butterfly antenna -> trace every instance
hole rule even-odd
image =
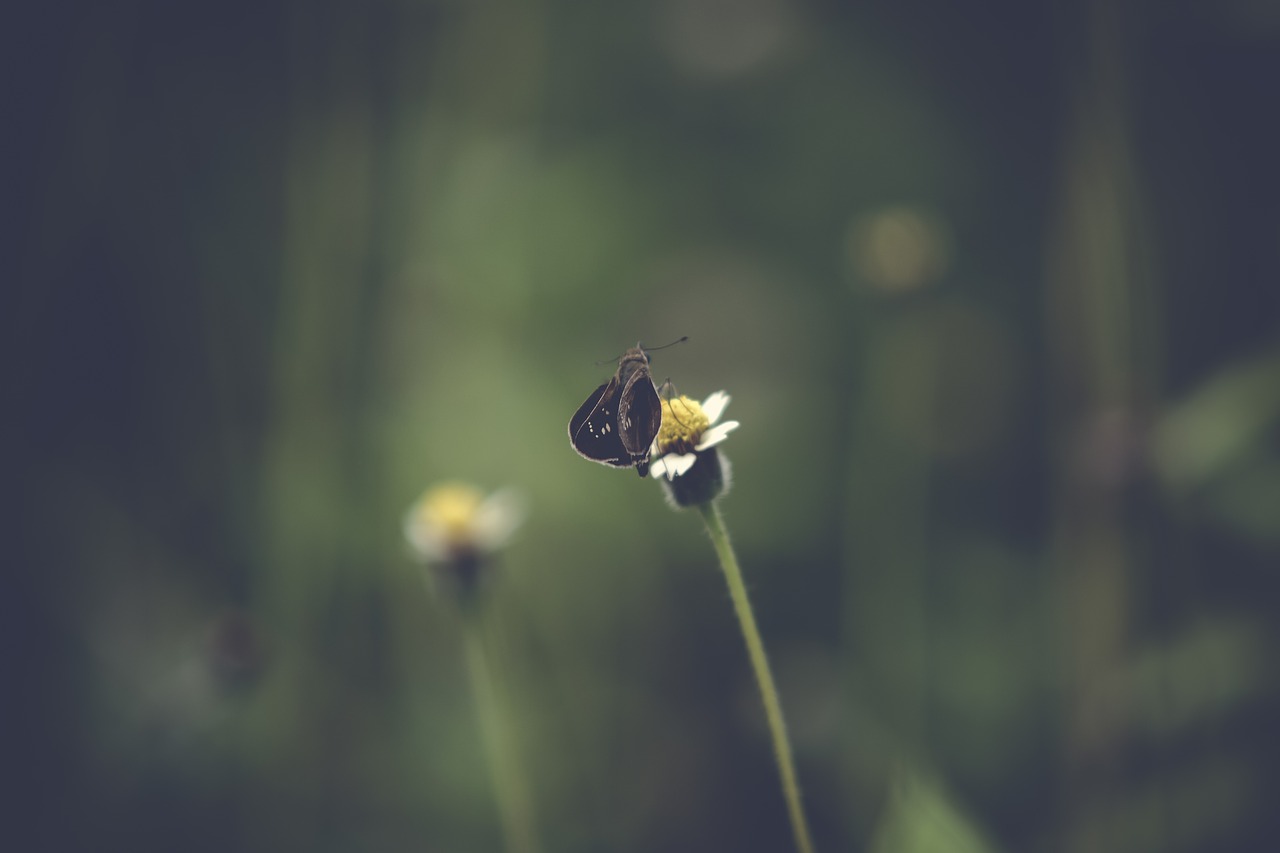
[[[641,342],[637,342],[637,347],[646,353],[667,348],[688,341],[687,335],[676,340],[664,345],[655,347],[645,347]],[[617,364],[622,358],[624,354],[619,355],[609,359],[602,360],[595,362],[596,366],[601,366],[607,364]]]
[[[646,352],[656,351],[689,341],[687,335],[676,340],[664,345],[653,347],[646,347],[639,343],[637,345]]]

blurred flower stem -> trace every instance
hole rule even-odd
[[[798,850],[804,853],[813,853],[810,831],[802,808],[791,748],[786,729],[779,698],[739,565],[717,504],[713,501],[697,504],[723,569],[762,697],[781,779],[782,788]]]
[[[493,575],[495,559],[527,514],[524,499],[517,490],[502,488],[487,496],[469,482],[444,482],[427,489],[406,514],[402,525],[408,543],[431,572],[427,573],[428,589],[450,600],[461,623],[466,661],[485,753],[489,764],[506,848],[511,853],[537,853],[532,803],[524,783],[506,700],[492,666],[484,630],[486,592]]]
[[[463,607],[462,611],[465,652],[472,692],[476,707],[484,746],[490,767],[507,850],[513,853],[534,853],[538,850],[532,808],[514,746],[509,737],[509,719],[505,712],[506,707],[490,664],[479,612],[475,607]]]

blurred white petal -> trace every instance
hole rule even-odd
[[[476,541],[483,550],[495,550],[502,547],[524,520],[528,511],[527,501],[521,492],[509,487],[498,490],[485,499],[477,509],[473,523]]]
[[[444,546],[444,538],[441,531],[423,521],[416,505],[405,515],[403,526],[405,536],[416,553],[424,560],[430,561],[443,560],[447,555],[447,550]]]

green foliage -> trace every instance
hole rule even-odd
[[[893,782],[886,812],[881,819],[870,848],[873,853],[995,853],[996,849],[988,843],[961,810],[957,809],[940,790],[938,784],[915,772],[903,769],[897,773]]]

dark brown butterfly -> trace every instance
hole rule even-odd
[[[650,375],[648,352],[638,344],[621,355],[615,376],[594,390],[569,421],[568,432],[572,446],[582,457],[613,467],[625,468],[635,466],[641,477],[648,473],[650,448],[661,426],[662,414],[660,399]]]

